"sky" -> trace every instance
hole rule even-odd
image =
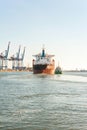
[[[87,0],[0,0],[0,53],[6,49],[9,41],[11,42],[10,48],[9,57],[14,54],[18,51],[19,45],[21,45],[21,54],[23,50],[24,45],[26,47],[26,51],[24,61],[25,65],[33,66],[32,65],[32,63],[33,55],[38,53],[41,52],[43,44],[45,45],[46,53],[55,55],[54,59],[55,59],[56,66],[58,65],[58,61],[63,70],[72,69],[87,69]]]

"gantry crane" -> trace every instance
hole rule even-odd
[[[3,51],[5,52],[0,53],[0,58],[1,64],[0,69],[7,69],[8,65],[7,62],[8,64],[7,60],[8,62],[8,56],[10,45],[10,41],[8,44],[7,50]]]
[[[12,69],[17,69],[15,70],[19,69],[19,58],[21,46],[19,46],[18,53],[17,51],[16,55],[12,55],[9,60],[13,61],[12,62]]]
[[[20,64],[19,65],[19,69],[22,70],[26,67],[23,66],[23,62],[25,53],[25,46],[23,52],[24,53],[22,53],[20,58],[19,59]]]

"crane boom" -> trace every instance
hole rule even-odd
[[[25,46],[23,52],[22,57],[22,61],[24,59],[25,51]]]

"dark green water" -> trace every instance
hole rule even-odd
[[[74,73],[65,73],[59,76],[60,75],[35,75],[31,73],[27,72],[17,72],[11,73],[13,72],[7,73],[3,72],[2,74],[0,71],[0,130],[87,130],[87,73],[80,72],[78,73],[72,72]]]

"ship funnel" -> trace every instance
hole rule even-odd
[[[42,53],[42,57],[45,57],[45,49],[43,44]]]

